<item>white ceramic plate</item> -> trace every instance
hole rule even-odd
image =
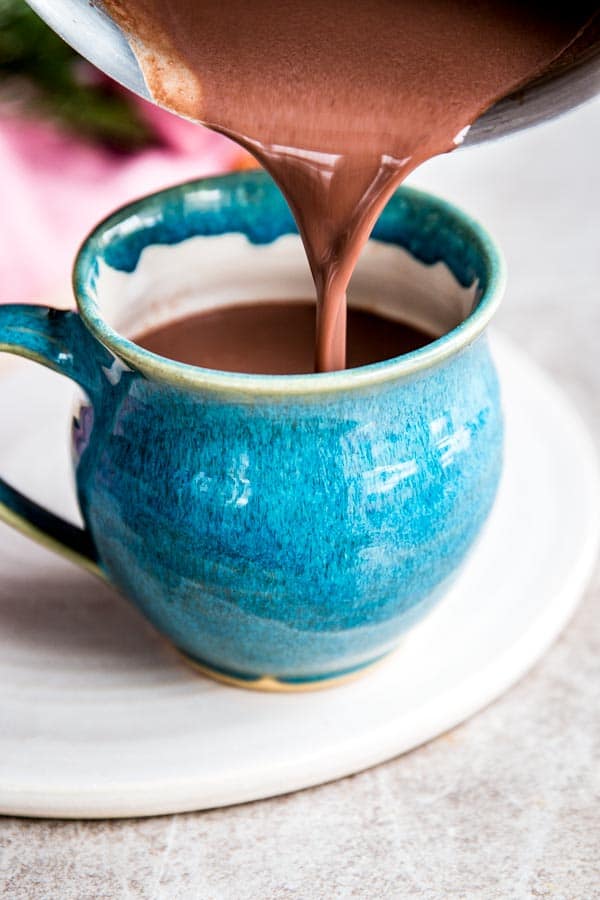
[[[486,530],[458,583],[440,606],[406,638],[400,650],[362,680],[330,691],[290,695],[254,693],[223,686],[195,674],[143,620],[128,603],[98,581],[0,525],[0,813],[64,817],[136,816],[200,809],[271,796],[344,776],[402,753],[456,725],[502,693],[535,662],[565,625],[582,593],[595,560],[600,530],[600,489],[594,449],[576,414],[550,381],[509,345],[497,342],[496,355],[503,383],[507,430],[506,464],[500,495]],[[61,379],[30,364],[26,370],[0,380],[0,472],[59,512],[74,515],[66,441],[72,388]]]

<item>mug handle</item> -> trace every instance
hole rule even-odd
[[[104,354],[110,367],[112,355],[87,331],[78,313],[40,306],[13,304],[0,306],[0,352],[7,352],[30,359],[73,380],[93,399],[99,388]],[[100,567],[98,555],[92,536],[87,528],[81,528],[54,514],[21,493],[0,478],[0,519],[12,527],[104,579],[107,577]]]

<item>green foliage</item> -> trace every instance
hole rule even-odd
[[[154,141],[152,132],[129,99],[87,63],[45,24],[22,0],[0,0],[0,100],[18,105],[20,110],[49,118],[80,136],[103,144],[121,152],[134,151]]]

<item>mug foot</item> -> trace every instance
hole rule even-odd
[[[176,648],[184,660],[198,672],[221,683],[240,688],[257,691],[287,693],[314,691],[340,686],[352,682],[373,669],[385,660],[394,651],[390,651],[365,664],[330,675],[305,678],[300,677],[287,679],[268,676],[255,677],[232,673],[207,664]]]

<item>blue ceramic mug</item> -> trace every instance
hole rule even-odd
[[[396,359],[336,373],[284,376],[241,375],[179,364],[143,349],[130,337],[149,327],[206,306],[257,299],[311,296],[310,278],[294,222],[279,192],[264,173],[253,172],[194,182],[147,197],[116,212],[96,228],[80,249],[73,275],[79,313],[22,305],[0,306],[0,349],[30,358],[71,378],[82,390],[73,426],[74,467],[84,530],[68,524],[0,481],[0,517],[95,572],[121,590],[187,657],[218,678],[252,687],[289,689],[323,685],[368,667],[395,647],[401,635],[441,598],[474,542],[493,504],[501,468],[503,429],[497,378],[484,332],[503,294],[504,270],[497,249],[479,225],[440,199],[404,187],[395,194],[381,217],[354,278],[348,302],[401,318],[438,336],[427,346]]]

